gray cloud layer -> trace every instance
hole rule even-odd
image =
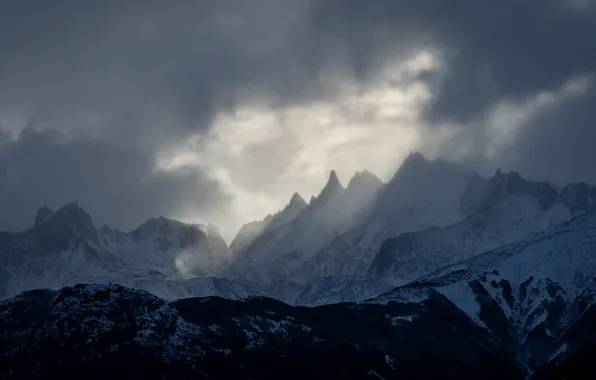
[[[53,206],[77,198],[99,220],[127,228],[153,215],[192,211],[211,214],[231,196],[198,167],[170,171],[156,170],[156,160],[162,150],[176,145],[196,132],[208,132],[215,115],[245,103],[264,103],[275,108],[320,98],[333,99],[335,92],[320,76],[338,71],[364,83],[390,60],[406,56],[424,47],[443,53],[445,67],[438,76],[425,76],[434,93],[422,116],[430,126],[456,122],[466,128],[457,140],[444,142],[439,151],[447,155],[463,141],[479,146],[464,158],[477,163],[488,138],[483,121],[498,102],[521,102],[542,92],[555,91],[576,76],[593,74],[596,67],[596,5],[590,0],[506,0],[502,1],[476,0],[356,0],[148,1],[0,0],[0,124],[4,137],[0,141],[0,229],[21,228],[29,224],[34,209],[43,202]],[[591,88],[577,98],[529,118],[509,147],[484,165],[519,169],[532,176],[560,181],[581,180],[596,182],[595,115],[596,94]],[[250,175],[244,174],[244,183],[251,186]]]

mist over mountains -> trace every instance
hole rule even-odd
[[[0,0],[0,380],[43,379],[507,379],[596,379],[596,106],[596,0],[372,0],[134,1]]]
[[[241,227],[229,247],[214,225],[195,225],[156,216],[128,232],[96,225],[76,201],[57,210],[41,207],[33,219],[32,227],[19,233],[0,233],[0,318],[4,318],[3,347],[15,347],[17,334],[36,334],[37,345],[1,351],[13,372],[17,355],[38,355],[38,351],[65,344],[64,338],[15,323],[19,310],[41,302],[43,311],[32,316],[36,324],[56,322],[76,312],[77,334],[111,334],[111,325],[89,325],[88,315],[102,316],[130,336],[141,334],[138,318],[187,326],[177,332],[151,331],[170,340],[119,340],[118,346],[133,344],[144,359],[164,361],[160,371],[192,371],[190,365],[143,351],[155,344],[173,354],[181,349],[171,340],[194,341],[206,327],[205,321],[193,319],[200,301],[212,306],[213,326],[220,325],[225,302],[237,302],[240,312],[223,331],[220,349],[202,339],[201,350],[184,353],[195,366],[206,351],[226,353],[217,359],[239,368],[248,365],[233,352],[239,350],[257,355],[294,355],[284,350],[305,350],[311,354],[334,347],[347,355],[353,345],[370,347],[355,354],[365,367],[343,368],[332,355],[312,366],[313,373],[325,368],[389,376],[415,370],[407,364],[410,360],[395,341],[369,340],[356,336],[339,341],[324,320],[335,313],[356,313],[344,323],[344,328],[363,323],[361,318],[389,321],[393,334],[411,334],[421,347],[430,344],[412,328],[434,324],[425,334],[445,334],[454,328],[466,338],[456,346],[482,356],[463,367],[484,373],[494,362],[513,379],[565,370],[568,361],[582,360],[596,330],[586,319],[596,311],[596,187],[582,182],[560,186],[525,179],[518,173],[497,171],[488,179],[448,161],[427,159],[419,153],[411,153],[387,184],[368,171],[358,172],[345,187],[332,170],[322,191],[307,202],[296,192],[282,210]],[[439,365],[442,357],[455,359],[459,354],[437,347],[415,360],[436,364],[456,377],[459,370]],[[131,316],[119,322],[108,315],[112,302],[129,304]],[[101,359],[110,368],[127,355],[117,350],[111,359]],[[145,317],[135,305],[160,304]],[[269,312],[295,314],[294,319],[270,319]],[[106,349],[90,340],[87,346],[95,356]],[[32,373],[48,369],[45,360],[33,365]],[[66,315],[60,303],[65,296],[73,306]],[[76,363],[85,359],[77,353],[62,353]],[[470,339],[481,346],[465,348]],[[445,325],[436,318],[449,318]]]
[[[208,277],[216,277],[244,285],[284,300],[292,293],[314,282],[328,283],[330,277],[342,284],[359,284],[362,294],[357,296],[339,295],[339,300],[357,301],[376,294],[367,294],[366,289],[381,289],[407,282],[438,268],[539,233],[595,208],[596,187],[583,183],[569,184],[560,189],[548,183],[528,181],[516,172],[504,173],[499,170],[490,178],[484,178],[462,167],[442,160],[430,161],[419,153],[411,153],[386,185],[369,171],[358,172],[344,187],[333,170],[320,193],[307,202],[296,192],[285,207],[277,212],[243,226],[228,247],[214,225],[193,225],[162,217],[151,218],[133,230],[125,232],[105,226],[95,226],[90,216],[75,201],[55,211],[43,206],[38,211],[31,229],[18,233],[2,233],[0,251],[4,270],[8,273],[2,283],[4,297],[41,286],[58,287],[76,280],[98,281],[140,279],[165,279],[174,283]],[[328,303],[321,299],[313,303]]]

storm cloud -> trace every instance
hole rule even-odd
[[[29,225],[35,208],[43,203],[53,207],[76,198],[100,221],[127,228],[153,215],[171,215],[224,223],[231,218],[235,226],[283,204],[294,190],[313,194],[331,168],[345,177],[365,165],[386,179],[409,150],[421,149],[433,155],[459,160],[480,170],[516,169],[529,176],[561,182],[582,180],[596,182],[595,126],[596,6],[591,0],[472,1],[408,0],[356,0],[146,1],[0,0],[0,229],[19,229]]]

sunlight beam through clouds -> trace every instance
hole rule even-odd
[[[202,167],[232,195],[232,200],[226,210],[222,210],[209,220],[221,227],[226,239],[230,240],[241,225],[250,221],[262,218],[287,204],[293,192],[297,191],[307,200],[324,186],[330,170],[336,170],[345,186],[356,171],[366,169],[376,174],[385,181],[391,177],[405,155],[420,146],[422,124],[420,113],[431,95],[429,87],[420,77],[422,73],[441,70],[439,56],[424,49],[406,62],[391,62],[372,80],[364,84],[345,78],[335,84],[335,98],[276,108],[246,105],[230,112],[217,114],[209,135],[198,136],[188,141],[187,145],[168,152],[161,157],[160,168],[173,168],[186,165]],[[177,215],[182,219],[197,222],[197,215]]]
[[[425,50],[405,62],[391,62],[374,79],[363,85],[346,77],[336,83],[335,98],[277,108],[246,105],[235,110],[217,115],[208,135],[196,135],[182,147],[177,147],[163,155],[159,165],[161,169],[198,166],[206,170],[232,198],[225,208],[212,215],[202,216],[184,214],[175,216],[191,222],[212,222],[219,226],[229,242],[239,227],[248,222],[259,219],[286,206],[293,192],[297,191],[307,200],[324,186],[330,170],[336,170],[343,184],[347,184],[356,171],[368,169],[385,181],[389,180],[409,151],[421,150],[430,158],[444,157],[456,161],[469,161],[472,156],[494,163],[516,139],[518,135],[533,118],[581,96],[591,88],[594,76],[584,75],[571,78],[559,88],[551,91],[540,91],[522,100],[500,99],[479,122],[478,128],[472,130],[469,125],[447,124],[426,125],[421,115],[433,94],[430,84],[420,79],[420,74],[426,72],[440,73],[443,67],[440,55]],[[483,134],[484,138],[469,134],[471,130]]]

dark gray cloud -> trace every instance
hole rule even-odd
[[[31,225],[36,208],[41,205],[57,207],[76,200],[100,223],[110,222],[114,227],[129,228],[140,223],[151,216],[193,211],[198,214],[212,211],[208,209],[225,203],[227,199],[217,184],[196,168],[184,167],[174,170],[155,170],[153,152],[131,145],[98,139],[69,141],[67,136],[51,130],[37,131],[28,128],[21,135],[18,141],[4,141],[0,146],[0,207],[2,214],[11,218],[2,218],[2,228],[9,229]]]
[[[427,77],[435,93],[423,116],[432,125],[449,121],[467,125],[468,138],[481,146],[487,139],[482,121],[495,104],[503,100],[516,102],[543,91],[554,91],[575,76],[591,73],[596,69],[596,5],[590,0],[450,0],[254,0],[150,1],[0,0],[0,128],[6,136],[0,147],[0,228],[20,226],[31,218],[31,210],[41,203],[56,204],[76,197],[102,220],[124,226],[150,215],[175,213],[182,205],[192,204],[198,212],[213,213],[214,199],[224,200],[227,195],[198,168],[171,172],[155,171],[156,158],[163,147],[174,146],[196,132],[207,132],[216,113],[249,102],[280,106],[335,94],[320,74],[338,70],[364,82],[390,60],[407,56],[423,47],[445,52],[445,68],[438,77]],[[489,164],[521,169],[531,175],[558,180],[596,180],[596,170],[592,169],[594,127],[596,98],[593,91],[530,120],[509,150]],[[443,150],[456,149],[458,144],[451,142]],[[555,158],[552,151],[565,151]]]
[[[596,152],[594,148],[596,141],[596,114],[593,109],[596,102],[596,89],[592,87],[589,93],[579,98],[565,103],[558,107],[546,111],[535,118],[522,130],[516,141],[515,145],[505,152],[501,158],[502,165],[515,168],[524,173],[529,173],[536,178],[553,180],[562,184],[570,182],[585,181],[596,184],[596,168],[593,163],[596,162]]]
[[[4,2],[0,16],[0,42],[2,58],[0,76],[4,89],[0,96],[4,108],[34,110],[50,117],[64,116],[69,120],[80,112],[84,115],[121,112],[144,113],[153,108],[169,117],[168,135],[177,127],[198,128],[206,126],[214,110],[233,105],[238,91],[271,85],[273,81],[286,79],[279,69],[292,61],[291,49],[285,42],[283,32],[292,33],[289,17],[273,17],[277,7],[273,1],[255,1],[254,7],[228,2],[203,1],[145,2],[137,1],[109,2],[91,1],[78,2],[62,0],[55,2],[40,1]]]
[[[589,0],[542,0],[520,1],[515,0],[493,1],[461,0],[447,1],[383,0],[371,2],[331,0],[318,2],[316,27],[321,31],[331,33],[338,45],[346,47],[354,58],[354,64],[366,74],[369,68],[375,69],[380,57],[385,58],[397,50],[426,45],[443,49],[446,66],[434,91],[433,98],[423,114],[429,124],[457,123],[467,126],[464,135],[442,147],[442,152],[459,149],[461,141],[477,145],[467,160],[476,167],[483,168],[501,166],[522,171],[529,176],[562,182],[584,180],[596,183],[596,171],[592,164],[595,152],[591,147],[596,141],[596,111],[592,105],[596,104],[596,93],[591,91],[539,116],[530,118],[521,128],[521,134],[504,153],[487,162],[480,154],[491,138],[486,132],[485,118],[500,101],[523,103],[527,98],[542,92],[554,92],[574,77],[596,73],[596,2]],[[438,79],[430,76],[431,83],[436,84]],[[381,52],[370,50],[380,45]]]
[[[212,215],[229,196],[199,168],[170,171],[156,171],[156,160],[161,149],[174,146],[195,132],[206,132],[215,113],[234,106],[244,96],[257,103],[261,98],[280,101],[300,96],[309,81],[298,79],[300,72],[310,68],[297,62],[299,58],[287,42],[294,34],[304,32],[295,21],[305,7],[299,1],[256,1],[246,4],[229,1],[83,1],[5,1],[0,1],[0,123],[6,137],[0,151],[0,228],[23,228],[28,225],[35,208],[42,203],[55,206],[76,198],[99,220],[127,228],[149,216],[196,210],[195,215]]]
[[[432,120],[451,119],[463,122],[482,113],[500,97],[522,97],[540,90],[556,89],[572,76],[596,69],[596,50],[591,48],[596,40],[596,6],[590,0],[582,10],[570,6],[571,1],[562,0],[498,1],[455,0],[447,2],[436,0],[382,0],[371,2],[329,0],[318,2],[315,25],[320,32],[332,34],[336,43],[347,48],[356,63],[369,68],[382,57],[386,58],[394,54],[396,50],[418,48],[424,43],[447,50],[447,75],[428,110],[427,117]]]

